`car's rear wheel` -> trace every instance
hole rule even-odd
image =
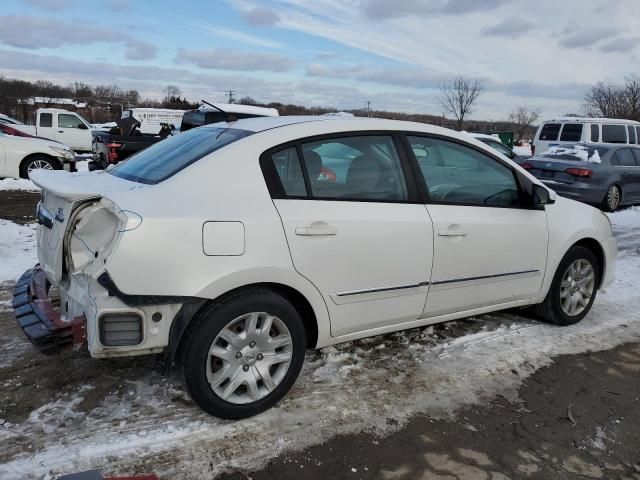
[[[59,162],[49,157],[42,155],[35,155],[23,161],[20,166],[20,177],[27,179],[29,178],[29,174],[34,170],[40,169],[47,170],[57,170],[62,168]]]
[[[306,338],[302,320],[298,312],[287,300],[268,290],[252,290],[235,294],[220,302],[212,305],[199,315],[182,348],[181,364],[184,383],[193,400],[204,410],[214,416],[225,419],[238,419],[253,416],[270,408],[283,398],[295,382],[303,363],[306,346]]]
[[[622,197],[622,192],[619,186],[615,185],[611,185],[607,191],[602,203],[602,209],[608,212],[612,212],[618,209],[620,205]]]
[[[601,267],[596,257],[590,249],[580,246],[575,246],[570,249],[562,260],[556,272],[548,293],[544,301],[536,307],[536,313],[544,320],[561,325],[570,325],[578,322],[584,318],[591,309],[597,293],[601,272]]]

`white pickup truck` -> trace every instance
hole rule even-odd
[[[92,144],[93,138],[90,123],[77,113],[62,109],[50,108],[44,108],[36,110],[35,117],[35,125],[13,125],[13,127],[28,134],[56,141],[64,144],[70,147],[77,152],[90,152],[92,149]]]

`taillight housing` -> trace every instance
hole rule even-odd
[[[118,156],[118,152],[117,150],[123,145],[119,143],[111,142],[113,143],[108,143],[106,144],[107,150],[107,160],[113,163],[117,163],[119,157]]]
[[[523,168],[527,170],[530,170],[534,168],[534,167],[531,163],[527,162],[524,162],[522,165]]]
[[[594,172],[590,169],[584,168],[573,168],[573,167],[565,170],[565,172],[573,176],[579,177],[588,178],[592,177],[593,173]]]

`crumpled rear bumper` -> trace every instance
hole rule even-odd
[[[48,295],[50,285],[41,267],[37,265],[31,269],[27,270],[18,281],[13,291],[13,305],[16,321],[27,337],[36,348],[46,355],[56,354],[66,350],[78,349],[86,344],[86,319],[84,315],[76,317],[69,321],[63,320],[55,307],[51,302]]]

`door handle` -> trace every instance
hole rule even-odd
[[[58,130],[58,133],[64,133],[64,131],[62,130]]]
[[[451,226],[451,227],[439,229],[438,231],[438,235],[440,236],[449,237],[463,237],[467,236],[467,231],[457,226]]]
[[[301,236],[333,236],[337,234],[337,228],[329,226],[325,226],[321,227],[295,227],[295,234]]]

